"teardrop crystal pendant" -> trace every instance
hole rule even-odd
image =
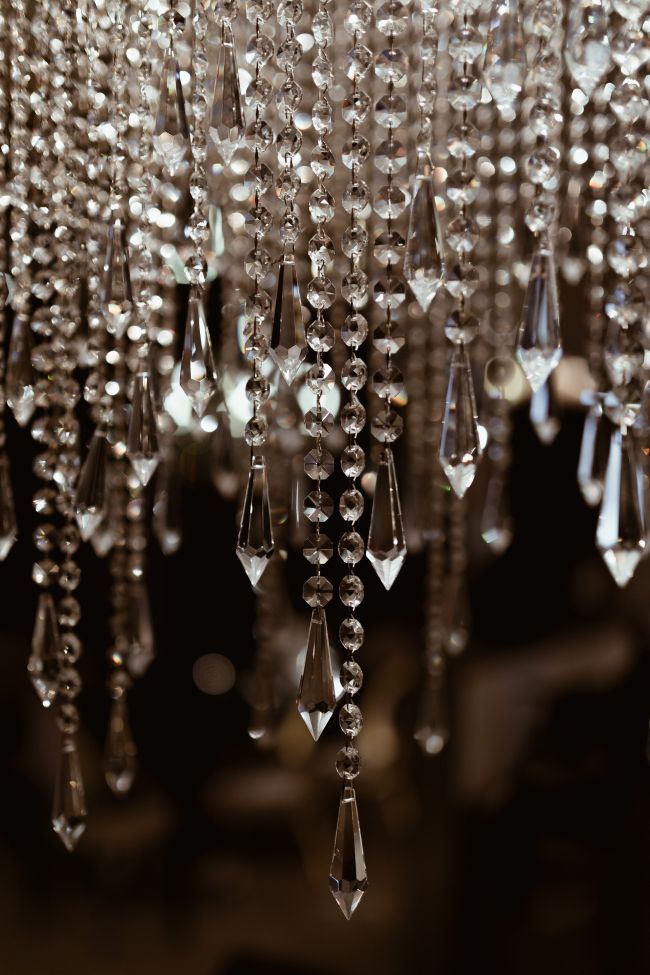
[[[444,671],[442,667],[438,668],[434,666],[428,675],[422,689],[417,719],[413,737],[426,756],[432,756],[440,754],[449,740],[449,724]]]
[[[172,555],[178,551],[182,542],[182,518],[180,473],[173,456],[166,456],[158,469],[156,480],[156,489],[153,510],[153,528],[163,554]]]
[[[504,475],[501,471],[492,469],[489,476],[481,522],[481,537],[497,556],[504,553],[510,545],[513,537],[512,519],[510,514],[508,493]]]
[[[353,785],[344,785],[340,801],[329,881],[331,891],[339,907],[346,918],[350,919],[360,902],[368,886],[366,867],[355,792]]]
[[[155,656],[155,646],[153,626],[148,591],[145,584],[139,581],[130,583],[127,593],[126,605],[124,661],[131,676],[139,678],[147,671]]]
[[[62,741],[62,747],[55,786],[52,819],[53,828],[68,851],[72,852],[85,829],[87,813],[85,799],[85,793],[76,743],[74,736],[65,734]]]
[[[561,359],[562,353],[556,273],[552,247],[547,239],[539,237],[533,255],[517,342],[516,357],[534,393],[541,388]]]
[[[473,482],[482,453],[479,431],[473,380],[469,356],[463,344],[453,348],[450,359],[449,374],[441,432],[439,452],[439,461],[452,488],[459,499],[463,497]]]
[[[82,539],[87,542],[99,526],[105,516],[106,480],[106,468],[109,449],[104,432],[98,429],[93,435],[87,457],[81,470],[76,497],[75,515]]]
[[[28,320],[21,315],[17,315],[14,319],[10,338],[6,370],[5,391],[7,403],[11,410],[18,425],[22,427],[26,426],[34,412],[35,404],[35,380],[31,359],[32,343],[30,326]]]
[[[404,274],[410,288],[423,311],[426,312],[442,284],[444,273],[444,251],[440,221],[436,205],[432,163],[428,153],[420,153],[412,189],[412,197],[404,262]]]
[[[646,546],[646,534],[643,497],[643,477],[641,464],[632,435],[617,428],[612,432],[603,493],[596,535],[597,545],[606,564],[616,583],[621,587],[625,587],[632,577],[643,554]]]
[[[225,165],[229,164],[234,153],[241,145],[244,127],[244,122],[234,39],[231,27],[225,22],[222,29],[222,41],[219,54],[209,126],[209,136]]]
[[[549,379],[543,386],[533,393],[530,404],[529,415],[531,423],[535,430],[540,441],[546,445],[552,444],[560,430],[561,426],[558,401],[553,391],[551,382]]]
[[[17,524],[10,473],[9,460],[5,453],[0,453],[0,561],[5,561],[17,537]]]
[[[157,419],[148,373],[144,372],[136,374],[133,390],[132,408],[127,440],[127,455],[140,482],[144,487],[148,484],[159,462],[159,453]]]
[[[122,337],[131,319],[133,308],[133,299],[128,248],[125,227],[121,214],[116,209],[112,214],[108,228],[108,241],[103,273],[103,282],[101,298],[101,307],[106,320],[108,330],[118,338]]]
[[[154,150],[160,162],[172,177],[181,170],[188,167],[190,156],[190,139],[178,61],[172,52],[168,52],[163,61],[160,92],[153,139]]]
[[[256,587],[274,552],[274,545],[265,457],[261,455],[253,455],[251,462],[237,542],[236,553],[252,585]]]
[[[316,607],[312,611],[304,666],[297,703],[299,712],[314,739],[318,739],[331,717],[336,707],[336,697],[326,616],[323,607]]]
[[[491,8],[483,68],[484,81],[500,113],[509,121],[514,120],[516,107],[524,84],[526,65],[522,19],[516,0],[495,0]]]
[[[49,708],[56,698],[59,669],[59,660],[61,649],[61,641],[56,606],[52,595],[48,592],[40,592],[32,637],[31,650],[27,668],[31,682],[44,707]]]
[[[605,5],[599,0],[577,0],[570,8],[564,51],[566,65],[573,79],[586,96],[590,98],[598,85],[605,77],[611,65],[611,53],[608,34],[608,17]]]
[[[183,348],[180,366],[180,386],[192,405],[193,409],[199,417],[203,416],[211,399],[217,390],[217,378],[210,337],[201,298],[197,290],[193,288],[189,300]]]
[[[108,786],[117,797],[125,796],[131,789],[137,770],[137,750],[132,736],[129,719],[126,693],[122,691],[121,695],[112,701],[104,758],[104,775]]]
[[[578,485],[586,503],[592,507],[599,504],[603,496],[606,450],[603,442],[609,424],[604,416],[600,402],[591,406],[585,417],[581,442],[577,473]]]
[[[372,508],[371,520],[366,554],[384,587],[389,590],[395,581],[404,563],[407,552],[401,509],[399,491],[392,450],[387,446],[382,452],[377,473]]]
[[[293,384],[307,351],[303,318],[303,311],[296,269],[295,256],[286,250],[279,266],[277,292],[273,320],[270,353],[287,384]]]

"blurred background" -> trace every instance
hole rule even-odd
[[[90,812],[87,829],[74,855],[67,854],[49,823],[58,735],[25,677],[36,599],[31,584],[29,439],[11,426],[9,450],[26,461],[13,467],[21,538],[0,571],[3,600],[0,693],[2,801],[0,808],[0,958],[6,975],[85,975],[274,973],[393,973],[416,969],[446,975],[477,972],[642,975],[650,964],[650,785],[645,753],[650,695],[648,566],[643,562],[628,589],[617,590],[593,544],[596,512],[584,504],[574,478],[584,413],[567,405],[556,441],[546,447],[533,435],[525,407],[513,412],[513,461],[509,483],[513,544],[497,558],[481,540],[476,523],[483,505],[484,471],[468,501],[467,647],[449,661],[447,690],[450,738],[442,752],[428,757],[414,740],[421,685],[425,555],[412,553],[387,599],[369,570],[366,577],[362,754],[364,769],[357,788],[369,879],[368,891],[351,922],[345,921],[328,891],[327,880],[339,791],[333,761],[342,739],[334,720],[314,746],[291,700],[297,685],[296,650],[306,637],[307,617],[298,599],[285,609],[285,630],[274,634],[276,676],[286,667],[284,689],[273,715],[260,715],[253,639],[255,599],[231,547],[236,506],[216,493],[206,474],[209,439],[188,441],[180,446],[184,540],[178,553],[165,560],[151,544],[149,583],[158,656],[130,696],[133,730],[139,752],[139,774],[130,797],[121,801],[107,791],[100,761],[107,721],[108,571],[86,545],[82,553],[83,721],[80,744]],[[298,598],[304,569],[300,555],[290,555],[276,570],[288,574]]]

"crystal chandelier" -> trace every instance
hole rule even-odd
[[[250,735],[263,736],[261,689],[274,679],[270,645],[286,601],[283,563],[297,547],[308,563],[301,594],[310,611],[296,703],[314,740],[337,712],[343,742],[335,762],[342,788],[330,874],[330,891],[348,919],[368,888],[354,780],[359,775],[364,591],[371,583],[392,591],[409,551],[426,553],[424,677],[415,735],[426,754],[437,754],[446,744],[445,668],[468,640],[464,601],[466,495],[485,466],[480,535],[497,555],[508,549],[513,531],[508,506],[510,409],[530,395],[530,422],[543,443],[559,432],[555,378],[562,373],[563,341],[585,361],[580,390],[586,414],[576,478],[586,503],[600,509],[595,542],[616,584],[627,585],[646,550],[648,309],[648,0],[493,0],[375,0],[278,0],[14,0],[0,9],[4,43],[0,59],[0,116],[2,155],[1,317],[2,449],[0,456],[0,559],[10,559],[17,531],[4,429],[6,410],[36,441],[32,581],[39,589],[28,676],[62,735],[52,826],[71,851],[86,828],[86,802],[77,747],[81,603],[78,552],[84,542],[110,564],[112,609],[108,688],[111,704],[104,763],[106,783],[118,796],[128,792],[136,774],[136,749],[129,726],[128,693],[155,657],[145,564],[150,526],[165,556],[180,547],[178,437],[212,438],[215,486],[224,497],[241,499],[235,540],[217,552],[224,573],[235,552],[258,597],[256,685]],[[343,660],[330,639],[335,618]],[[560,297],[573,309],[571,322],[561,315]]]

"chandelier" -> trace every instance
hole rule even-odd
[[[1,167],[0,301],[2,442],[0,457],[0,559],[9,559],[17,533],[10,472],[24,460],[4,451],[6,413],[36,441],[32,580],[39,592],[27,674],[62,735],[52,818],[54,830],[71,851],[86,828],[86,803],[77,743],[81,614],[79,548],[87,543],[110,564],[112,606],[108,688],[111,704],[104,763],[106,783],[118,796],[128,793],[136,773],[136,748],[129,726],[128,695],[155,657],[145,558],[151,532],[166,556],[180,547],[178,438],[211,439],[216,490],[240,501],[237,525],[216,554],[223,573],[236,555],[259,598],[251,737],[264,736],[265,689],[275,680],[271,654],[287,583],[285,564],[298,548],[307,563],[301,595],[308,608],[297,710],[315,740],[336,713],[342,736],[336,762],[341,789],[329,884],[341,912],[350,919],[368,886],[355,784],[359,771],[365,586],[394,588],[408,552],[426,552],[425,648],[421,707],[414,734],[427,755],[446,744],[445,673],[448,659],[467,641],[464,590],[466,530],[465,501],[480,467],[485,467],[480,533],[497,555],[513,540],[507,497],[512,406],[530,398],[530,423],[545,444],[558,434],[557,383],[573,366],[586,413],[576,477],[586,503],[600,509],[595,542],[616,584],[626,586],[645,552],[648,347],[648,6],[647,0],[447,0],[278,0],[15,0],[1,7],[0,120]],[[568,322],[560,312],[560,297],[574,310]]]

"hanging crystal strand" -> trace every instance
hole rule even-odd
[[[253,587],[257,585],[274,552],[274,545],[265,457],[260,449],[268,439],[268,422],[261,409],[270,396],[270,383],[263,373],[263,364],[268,355],[269,345],[265,327],[271,309],[271,297],[261,286],[270,269],[270,256],[261,244],[272,223],[271,211],[260,202],[274,183],[272,169],[261,160],[261,154],[270,147],[273,137],[271,128],[263,114],[271,100],[273,88],[262,71],[272,57],[273,47],[271,37],[262,31],[263,24],[272,15],[272,7],[262,2],[250,2],[246,6],[247,18],[255,22],[255,33],[247,45],[246,60],[255,67],[255,76],[247,91],[247,97],[255,109],[255,119],[246,127],[246,140],[254,155],[252,182],[254,190],[254,205],[246,217],[246,226],[254,241],[253,250],[248,253],[245,260],[246,273],[253,281],[252,293],[245,306],[245,356],[252,364],[252,375],[246,384],[246,395],[252,406],[252,417],[247,421],[244,437],[251,450],[250,467],[237,540],[236,552]]]
[[[279,234],[284,249],[279,264],[277,291],[273,314],[270,353],[285,382],[290,385],[295,381],[307,350],[295,250],[300,237],[300,224],[296,201],[300,185],[300,179],[294,163],[302,148],[302,135],[295,123],[295,115],[300,105],[302,90],[294,79],[294,71],[302,56],[302,47],[294,31],[303,14],[303,0],[281,0],[277,9],[278,23],[284,27],[285,35],[277,49],[276,58],[278,66],[285,73],[285,79],[278,92],[278,102],[284,113],[284,122],[276,138],[276,145],[280,170],[277,182],[277,191],[285,207]]]
[[[7,243],[8,213],[4,203],[0,201],[0,561],[6,559],[17,537],[17,527],[11,482],[9,459],[5,449],[6,445],[5,422],[6,396],[5,378],[6,317],[8,298],[7,276],[8,270],[8,254]],[[0,145],[7,146],[9,142],[8,121],[8,106],[9,80],[7,50],[0,52]],[[9,180],[9,163],[7,154],[3,154],[0,163],[0,183],[6,187]],[[7,37],[7,22],[4,11],[0,11],[0,35]]]
[[[303,542],[303,555],[316,571],[304,584],[303,597],[312,610],[305,661],[297,703],[299,713],[316,741],[334,712],[336,701],[325,606],[333,596],[332,583],[321,575],[321,568],[333,555],[333,542],[321,529],[321,524],[332,514],[332,500],[322,489],[322,482],[334,471],[334,459],[323,443],[333,426],[333,417],[323,403],[323,397],[332,385],[334,377],[331,366],[324,361],[323,354],[332,351],[335,340],[334,330],[323,314],[334,303],[335,289],[325,270],[333,261],[333,244],[323,227],[334,214],[334,202],[326,187],[326,181],[334,172],[334,157],[324,138],[332,129],[332,115],[327,93],[332,81],[332,68],[327,50],[333,41],[333,25],[326,6],[322,4],[315,15],[312,27],[317,47],[312,73],[319,93],[312,110],[312,121],[319,138],[310,163],[319,183],[310,200],[310,212],[317,229],[308,244],[314,277],[307,286],[307,296],[316,316],[307,329],[307,344],[316,354],[316,361],[308,373],[307,384],[316,397],[315,405],[306,411],[303,421],[308,433],[316,442],[304,457],[304,470],[313,486],[303,503],[303,509],[314,530]],[[346,563],[353,565],[363,557],[363,539],[353,530],[344,534],[339,541],[339,552]],[[365,382],[365,366],[361,379]]]
[[[527,177],[535,188],[535,194],[525,218],[528,227],[535,235],[530,271],[515,353],[533,392],[537,392],[546,382],[562,357],[562,351],[555,260],[551,232],[556,215],[555,196],[559,188],[560,149],[555,145],[557,130],[562,122],[560,93],[558,89],[561,73],[561,63],[558,52],[562,37],[562,9],[557,0],[540,0],[533,12],[532,23],[533,35],[539,39],[537,51],[530,70],[530,80],[536,87],[535,99],[530,110],[528,123],[537,141],[527,160]]]
[[[468,160],[476,149],[476,135],[469,114],[480,102],[482,89],[475,65],[482,51],[482,36],[473,21],[474,4],[455,3],[455,18],[449,38],[449,51],[452,61],[452,71],[449,83],[448,98],[450,105],[461,116],[456,124],[459,146],[453,152],[459,167],[450,172],[447,182],[447,195],[458,211],[447,227],[446,243],[455,254],[453,266],[448,269],[445,282],[448,293],[456,301],[456,308],[446,322],[445,333],[452,345],[449,363],[448,380],[438,454],[441,465],[454,492],[461,499],[473,482],[482,453],[471,364],[467,348],[478,332],[478,322],[466,306],[478,284],[478,272],[469,259],[479,239],[478,225],[467,213],[467,207],[476,200],[480,186],[479,179]]]

